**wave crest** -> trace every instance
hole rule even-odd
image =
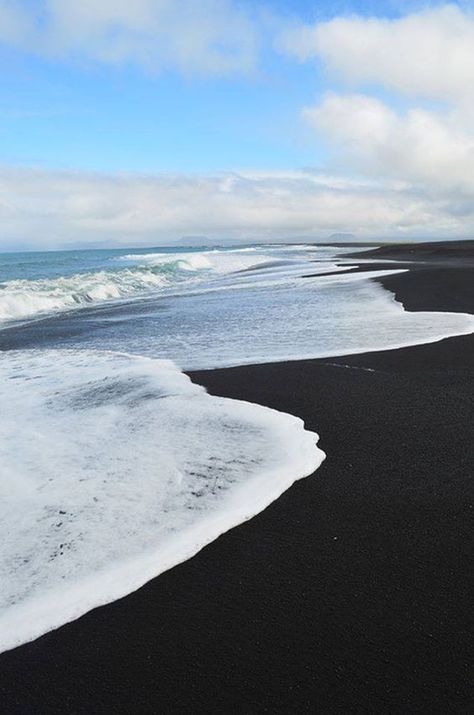
[[[139,297],[147,292],[159,290],[178,284],[193,282],[208,277],[236,272],[254,265],[258,265],[268,260],[268,255],[257,256],[240,252],[210,251],[206,253],[166,254],[161,253],[139,254],[130,254],[113,259],[114,267],[110,270],[76,274],[48,279],[27,280],[23,279],[12,280],[0,284],[0,321],[19,320],[45,313],[66,311],[92,303],[124,298]],[[117,260],[133,264],[120,269],[116,268]]]
[[[152,270],[126,269],[118,272],[101,271],[87,274],[80,274],[52,279],[28,280],[15,280],[4,283],[0,290],[0,321],[15,320],[45,312],[69,310],[89,303],[98,302],[130,296],[147,290],[160,288],[170,284],[166,275]]]

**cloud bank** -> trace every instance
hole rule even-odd
[[[184,175],[168,176],[108,175],[7,168],[0,171],[0,217],[3,248],[65,248],[80,245],[149,245],[172,242],[184,235],[204,234],[218,241],[240,241],[288,239],[304,236],[323,241],[334,232],[352,232],[367,238],[451,237],[474,229],[474,207],[470,201],[414,191],[401,182],[386,183],[350,180],[322,175],[310,171],[277,173],[256,172],[219,174],[214,176]]]

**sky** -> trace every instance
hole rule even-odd
[[[452,3],[385,0],[270,0],[261,3],[229,0],[35,0],[0,0],[0,250],[169,244],[185,236],[204,235],[219,242],[301,239],[325,240],[334,234],[350,234],[361,240],[464,238],[474,235],[474,0]]]

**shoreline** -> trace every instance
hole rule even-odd
[[[469,665],[472,652],[467,625],[469,617],[470,523],[473,501],[470,483],[474,339],[473,334],[427,344],[373,353],[192,372],[192,378],[215,394],[256,402],[303,418],[308,429],[318,432],[327,459],[314,475],[300,481],[256,517],[224,534],[188,561],[163,574],[129,596],[88,613],[80,619],[0,657],[0,692],[4,712],[237,712],[282,712],[469,712],[470,700]],[[474,283],[470,267],[430,266],[378,279],[409,310],[444,310],[474,313]]]

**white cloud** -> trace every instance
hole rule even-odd
[[[444,100],[451,99],[461,101],[474,96],[474,16],[453,4],[431,8],[395,19],[367,18],[356,16],[340,17],[310,26],[300,26],[286,32],[280,39],[280,45],[288,52],[304,60],[316,57],[322,60],[326,68],[353,85],[377,84],[408,94]]]
[[[302,58],[316,57],[352,87],[349,94],[328,93],[318,105],[304,110],[305,119],[334,147],[333,161],[324,174],[305,171],[227,173],[215,175],[113,175],[26,169],[0,168],[0,246],[64,247],[79,243],[142,244],[165,243],[187,234],[204,234],[222,240],[291,238],[303,234],[320,240],[335,232],[351,232],[365,238],[453,237],[474,234],[474,19],[467,13],[448,5],[392,20],[354,17],[340,18],[286,34],[285,47]],[[0,41],[53,58],[88,60],[111,64],[132,63],[152,71],[171,69],[186,72],[217,73],[253,70],[256,51],[256,27],[247,14],[230,0],[163,0],[43,1],[31,4],[17,0],[0,0]],[[371,83],[410,97],[412,106],[403,112],[367,92]],[[425,107],[426,97],[442,101],[442,108]],[[354,84],[366,94],[353,92]],[[24,9],[36,7],[36,15]]]
[[[303,110],[304,118],[332,148],[332,168],[343,173],[363,175],[381,183],[399,181],[405,196],[422,197],[436,210],[441,207],[446,216],[464,223],[464,234],[472,232],[471,217],[474,204],[474,14],[453,5],[443,5],[392,19],[351,16],[297,28],[287,32],[280,41],[286,50],[302,59],[317,59],[332,78],[337,77],[340,86],[339,93],[330,92],[315,106]],[[401,109],[400,94],[409,99],[409,108]],[[434,219],[427,211],[426,220],[430,223]],[[354,87],[363,89],[363,94],[353,92]],[[425,100],[436,100],[437,105],[427,104]],[[384,90],[384,101],[380,99],[380,89]]]
[[[195,74],[220,74],[254,71],[258,43],[256,27],[248,13],[231,0],[42,0],[32,4],[24,0],[0,0],[0,41],[25,51],[52,58],[94,61],[110,65],[133,64],[152,72],[168,69]]]
[[[67,247],[79,243],[122,245],[165,243],[188,234],[206,235],[221,240],[281,239],[304,235],[323,240],[334,232],[353,232],[363,237],[457,236],[474,230],[474,208],[471,202],[456,197],[451,200],[407,190],[402,184],[344,180],[307,172],[221,174],[213,176],[183,175],[170,176],[106,175],[26,169],[3,168],[0,172],[0,197],[1,247]]]
[[[456,115],[437,113],[418,108],[411,109],[404,114],[398,114],[378,99],[362,95],[341,95],[329,94],[319,106],[306,109],[304,113],[307,120],[319,131],[324,133],[338,148],[340,162],[343,158],[352,168],[374,176],[395,178],[428,188],[433,192],[461,191],[474,197],[474,134],[463,129]]]

